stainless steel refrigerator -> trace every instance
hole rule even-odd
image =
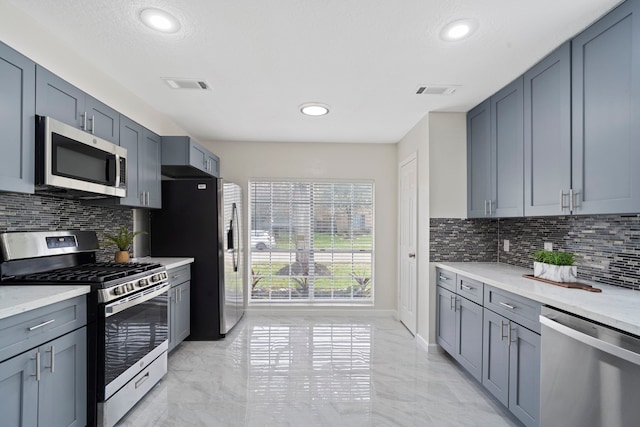
[[[224,337],[241,318],[244,313],[244,282],[242,221],[242,192],[240,186],[217,179],[170,180],[162,182],[162,209],[152,211],[150,215],[150,240],[151,256],[164,257],[192,257],[196,260],[191,265],[191,329],[190,340],[212,340]]]

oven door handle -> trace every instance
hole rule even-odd
[[[170,288],[170,284],[168,282],[161,285],[155,287],[153,291],[139,297],[129,300],[121,301],[117,301],[111,304],[105,306],[105,317],[109,317],[141,303],[145,302],[167,292]]]

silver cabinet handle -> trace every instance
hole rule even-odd
[[[91,133],[95,135],[95,115],[92,115],[91,120],[92,127],[91,129]]]
[[[489,199],[489,215],[490,217],[493,213],[492,204],[492,199]]]
[[[502,341],[506,338],[508,338],[508,333],[505,337],[504,331],[504,327],[506,326],[508,327],[510,322],[509,321],[505,321],[501,320],[501,341]]]
[[[82,119],[81,129],[87,131],[87,115],[85,111],[82,115],[81,113]]]
[[[416,256],[416,254],[414,253],[409,253],[408,256],[410,258],[415,258]]]
[[[517,327],[512,328],[511,326],[511,322],[509,322],[508,333],[508,339],[509,347],[513,341],[513,332],[516,332],[516,339],[517,337]]]
[[[139,195],[140,203],[143,207],[144,205],[144,192],[140,192],[140,197]]]
[[[51,320],[46,321],[35,326],[29,327],[28,330],[31,331],[38,329],[54,322],[55,322],[55,319],[51,319]]]
[[[561,189],[560,194],[560,209],[563,214],[566,209],[567,209],[571,210],[571,199],[570,195],[572,190],[569,190],[569,193],[564,193]],[[569,204],[565,206],[565,197],[569,197]]]
[[[439,278],[439,280],[450,280],[450,278],[440,275]]]
[[[31,358],[31,361],[35,359],[36,363],[36,365],[35,370],[36,368],[35,374],[31,374],[31,376],[35,376],[36,377],[36,381],[40,381],[41,377],[41,372],[40,374],[41,367],[41,363],[40,352],[36,352],[35,358]]]
[[[451,310],[455,310],[455,304],[454,300],[455,298],[452,294],[450,297],[450,308]]]
[[[51,373],[54,373],[55,365],[55,346],[52,345],[50,349],[46,351],[51,353],[51,363],[49,368]]]
[[[487,216],[487,200],[485,200],[484,203],[484,215]]]
[[[569,208],[570,212],[573,212],[574,210],[574,194],[573,189],[570,189],[569,192]]]
[[[472,291],[470,290],[474,290],[477,288],[473,287],[467,285],[461,284],[461,288],[465,290]]]
[[[579,194],[579,192],[575,191],[571,188],[569,192],[570,202],[570,208],[571,212],[572,212],[576,211],[578,207],[578,203],[576,202],[578,201],[577,197]]]
[[[500,305],[508,308],[512,310],[514,310],[518,307],[508,304],[509,303],[499,302]]]

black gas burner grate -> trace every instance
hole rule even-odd
[[[45,282],[76,282],[99,283],[106,283],[137,274],[163,267],[159,264],[149,263],[89,263],[67,268],[63,268],[54,270],[18,276],[13,278],[14,281]]]

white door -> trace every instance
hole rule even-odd
[[[399,183],[400,187],[399,220],[399,312],[400,321],[405,325],[412,334],[416,334],[417,314],[417,265],[416,261],[417,235],[417,159],[415,153],[400,164],[400,175]]]

